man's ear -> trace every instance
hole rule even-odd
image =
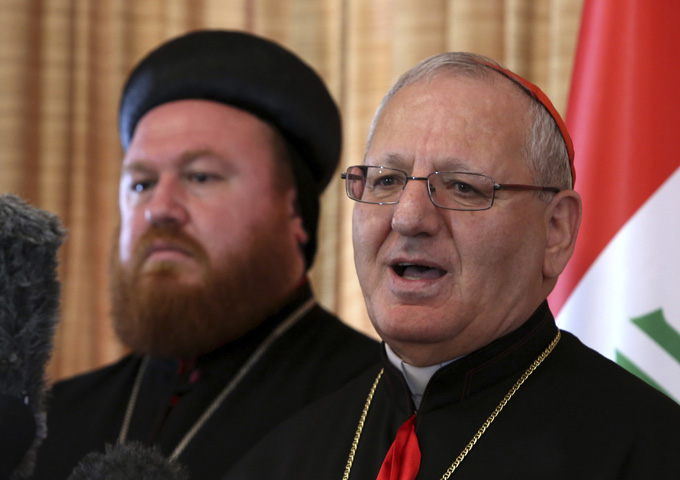
[[[564,190],[555,195],[546,210],[547,229],[546,234],[546,247],[543,266],[543,274],[545,278],[553,279],[558,277],[564,269],[574,250],[582,213],[582,207],[580,195],[572,190]]]
[[[291,224],[291,230],[297,243],[301,246],[305,246],[309,240],[309,236],[304,227],[304,223],[301,214],[297,194],[297,190],[294,188],[290,188],[286,194],[285,200],[288,207],[288,213]]]

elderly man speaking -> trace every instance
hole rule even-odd
[[[241,478],[352,479],[406,480],[419,479],[621,479],[678,478],[680,454],[680,406],[558,328],[546,300],[573,252],[581,216],[581,199],[574,189],[573,148],[566,127],[547,97],[537,87],[490,60],[473,54],[445,53],[425,60],[401,77],[378,108],[368,141],[364,164],[350,167],[344,175],[348,196],[356,202],[353,218],[354,259],[370,318],[384,342],[383,367],[369,371],[329,398],[306,409],[258,447],[269,461],[251,458],[240,465]]]

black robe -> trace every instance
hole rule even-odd
[[[188,469],[192,479],[218,479],[268,431],[301,407],[336,390],[370,366],[379,362],[379,344],[351,329],[317,305],[313,308],[271,346],[197,434],[177,460]],[[127,438],[160,447],[162,454],[169,455],[198,418],[270,332],[298,307],[311,297],[309,287],[303,287],[287,307],[241,339],[197,360],[194,368],[180,374],[176,360],[151,359],[145,374]],[[92,451],[103,451],[105,444],[114,444],[119,434],[132,388],[141,360],[139,356],[129,355],[113,365],[55,384],[48,405],[48,437],[40,450],[34,479],[59,480],[67,477],[82,457]],[[192,385],[190,380],[198,375],[198,381]]]
[[[451,479],[549,479],[553,480],[680,479],[680,406],[673,401],[588,347],[568,332],[562,332],[561,339],[553,351],[517,391],[452,475]],[[416,430],[422,454],[418,480],[439,480],[519,378],[555,337],[558,329],[545,302],[525,324],[515,331],[437,371],[428,384],[416,417]],[[380,367],[371,369],[332,395],[301,411],[265,438],[225,479],[231,480],[258,479],[332,480],[342,478],[355,431],[370,388]],[[384,374],[376,390],[358,446],[350,480],[374,480],[399,427],[415,410],[403,375],[383,355]]]

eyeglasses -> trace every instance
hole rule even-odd
[[[378,166],[352,166],[340,177],[346,181],[346,192],[349,198],[356,201],[369,204],[390,205],[398,203],[409,180],[426,181],[430,200],[437,207],[451,210],[466,211],[486,210],[493,206],[496,190],[519,190],[559,192],[560,188],[514,184],[497,184],[492,177],[476,173],[444,171],[430,173],[427,177],[413,177],[400,170]]]

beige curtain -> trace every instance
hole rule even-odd
[[[61,250],[62,314],[49,375],[55,380],[112,361],[124,352],[111,333],[108,316],[107,265],[112,233],[117,223],[117,185],[121,152],[117,137],[117,105],[122,85],[131,67],[150,49],[166,39],[195,28],[230,28],[248,30],[276,40],[298,53],[322,74],[343,112],[345,138],[342,166],[360,162],[372,112],[398,75],[424,57],[445,50],[468,50],[488,55],[541,86],[564,114],[583,0],[86,0],[0,0],[0,193],[16,193],[34,205],[58,213],[70,234]],[[320,302],[360,330],[372,333],[354,271],[350,228],[351,202],[345,198],[340,182],[336,179],[323,196],[319,253],[310,277]]]

